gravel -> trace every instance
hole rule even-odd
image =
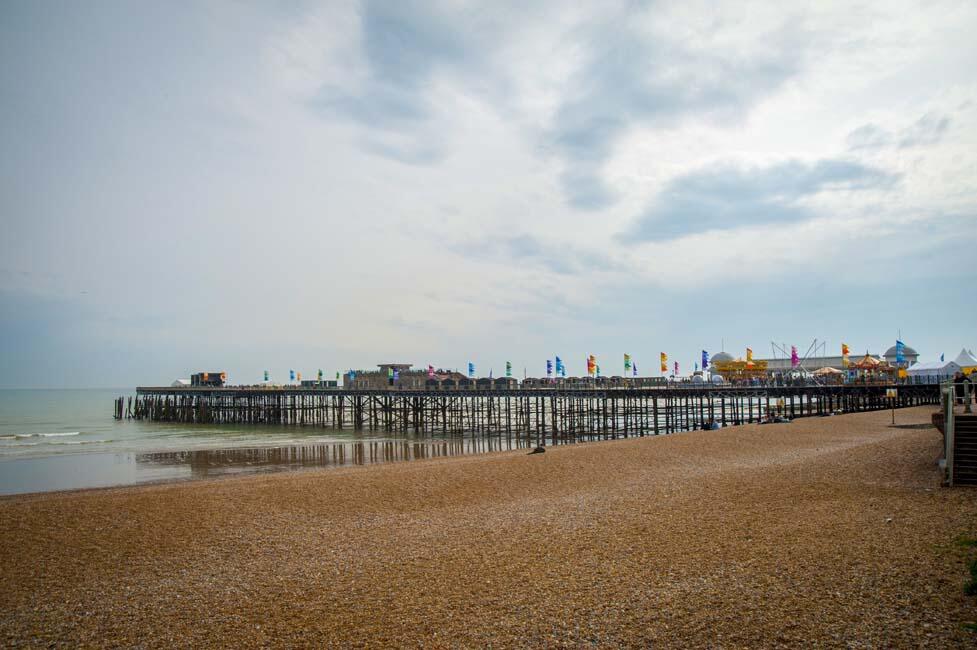
[[[977,537],[977,490],[941,488],[937,461],[941,437],[933,428],[890,428],[888,411],[550,448],[545,455],[521,451],[312,472],[0,498],[0,642],[6,646],[132,646],[539,647],[675,646],[692,647],[974,647],[977,637],[965,624],[977,620],[977,599],[963,595],[968,563],[977,552],[956,542],[963,536]],[[900,424],[926,424],[932,408],[899,410]]]

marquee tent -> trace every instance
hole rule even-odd
[[[977,369],[977,357],[975,357],[973,353],[966,349],[962,349],[960,353],[954,361],[967,375]]]
[[[961,370],[961,366],[954,361],[950,361],[942,362],[939,361],[935,362],[916,363],[908,369],[908,376],[916,378],[945,379],[953,376],[957,371]]]

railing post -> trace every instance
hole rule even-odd
[[[953,484],[954,465],[953,461],[954,451],[954,407],[955,395],[954,386],[951,379],[946,385],[946,393],[944,425],[945,435],[945,450],[947,486],[952,488]]]

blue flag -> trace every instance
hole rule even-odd
[[[294,370],[290,370],[289,373],[290,381],[294,381],[295,379],[295,372]]]
[[[475,371],[475,367],[474,363],[470,362],[468,364],[468,372],[469,378],[474,378]]]
[[[940,360],[942,362],[944,362],[944,353],[941,353]]]
[[[638,371],[636,363],[633,362],[632,365],[633,376],[636,377],[638,376]]]
[[[897,339],[896,344],[896,362],[902,364],[905,360],[904,351],[905,347],[903,342]]]
[[[707,369],[709,364],[709,356],[706,350],[702,350],[701,355],[702,360],[701,362],[703,371]]]

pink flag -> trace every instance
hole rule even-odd
[[[675,360],[674,365],[674,375],[678,376],[679,374],[679,362]]]
[[[799,358],[796,346],[791,346],[791,363],[792,367],[797,367],[799,364]]]
[[[433,380],[434,376],[434,368],[431,364],[428,367],[428,378]]]

